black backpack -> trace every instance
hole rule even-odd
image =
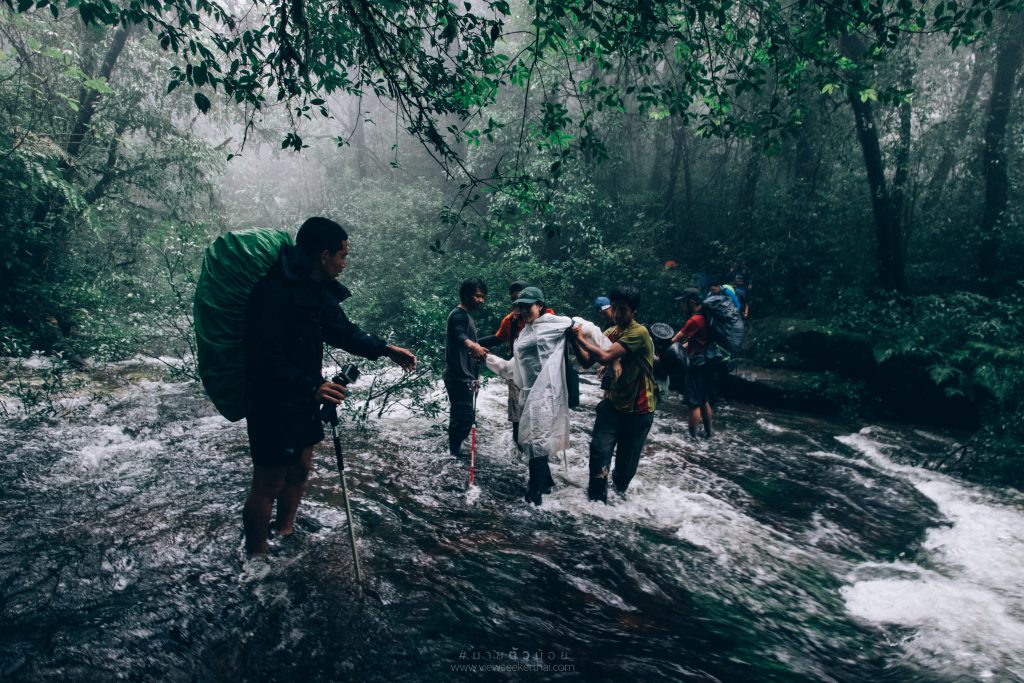
[[[574,338],[571,333],[572,329],[571,327],[566,331],[565,338],[565,375],[568,397],[568,408],[573,409],[578,408],[580,404],[580,379],[579,374],[572,362],[571,356],[575,354]],[[573,347],[573,354],[570,354],[570,347]]]
[[[712,342],[728,355],[738,355],[741,349],[745,328],[742,317],[731,299],[725,295],[720,294],[707,297],[702,303],[702,312],[710,329]]]

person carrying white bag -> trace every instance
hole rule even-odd
[[[525,326],[516,341],[512,360],[505,360],[492,354],[486,357],[487,367],[501,377],[514,383],[520,392],[516,407],[519,419],[518,444],[529,459],[529,477],[525,500],[536,505],[542,503],[542,493],[549,493],[553,483],[549,466],[549,456],[569,447],[570,433],[568,395],[566,379],[566,332],[575,325],[583,325],[581,331],[594,343],[609,342],[596,326],[586,321],[547,313],[542,291],[536,287],[526,287],[514,303]]]

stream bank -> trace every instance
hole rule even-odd
[[[825,416],[895,423],[942,431],[952,439],[948,452],[915,464],[979,481],[1022,487],[1024,477],[1013,464],[1021,455],[985,449],[983,434],[992,427],[986,421],[996,402],[984,385],[965,392],[955,386],[956,373],[936,361],[936,350],[909,345],[906,350],[882,349],[871,337],[834,328],[819,320],[767,318],[750,321],[743,354],[732,373],[722,376],[720,387],[724,398],[753,403],[767,408],[802,411]]]

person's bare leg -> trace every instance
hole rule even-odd
[[[251,488],[243,508],[243,524],[246,549],[249,554],[264,554],[268,551],[267,540],[273,504],[285,484],[286,468],[254,466]]]
[[[704,436],[710,438],[713,433],[712,427],[713,411],[710,403],[705,402],[701,407],[700,411],[703,427]]]
[[[694,407],[689,410],[689,412],[687,416],[688,430],[691,437],[696,438],[697,434],[697,430],[701,417],[701,411],[700,407]]]
[[[274,526],[276,533],[280,536],[288,536],[294,532],[294,523],[298,507],[304,493],[309,474],[312,468],[313,447],[311,446],[302,452],[299,463],[288,468],[283,488],[277,497],[277,512]]]

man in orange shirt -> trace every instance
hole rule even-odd
[[[513,306],[509,313],[503,318],[495,334],[483,337],[480,341],[481,345],[488,349],[506,342],[511,348],[525,324],[519,317],[516,308]],[[511,283],[509,290],[510,300],[515,301],[523,289],[527,286],[525,282],[517,280]]]

